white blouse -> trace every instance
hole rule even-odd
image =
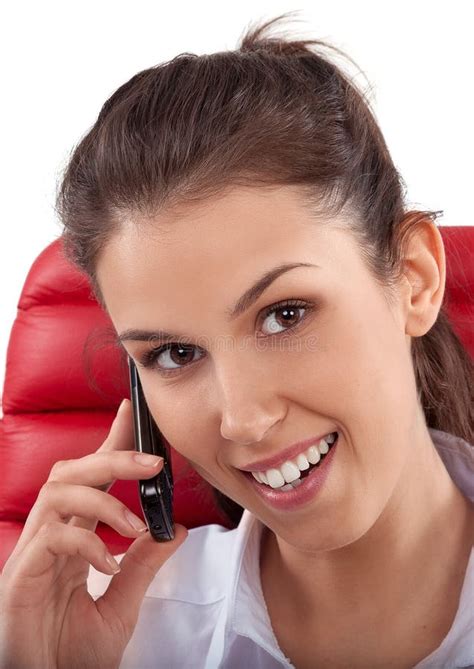
[[[148,588],[141,607],[136,627],[123,655],[119,669],[295,669],[279,647],[272,628],[262,591],[259,568],[260,540],[263,524],[246,509],[238,526],[233,531],[215,524],[190,529],[187,539],[162,567]],[[438,648],[412,669],[474,669],[474,551],[473,547],[466,572],[457,612],[450,630]],[[431,437],[451,477],[465,496],[474,502],[474,448],[459,437],[429,428]],[[91,565],[87,583],[89,592],[95,599],[104,593],[112,577],[96,570]],[[123,553],[115,558],[120,562]]]

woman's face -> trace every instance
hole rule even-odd
[[[282,187],[272,190],[236,189],[197,208],[189,208],[178,216],[160,215],[151,226],[128,223],[104,250],[97,265],[98,280],[110,316],[119,335],[131,329],[179,333],[174,339],[123,340],[124,346],[137,365],[148,405],[164,436],[207,481],[253,513],[282,538],[303,549],[326,549],[345,545],[361,537],[373,525],[400,484],[418,420],[417,395],[410,354],[410,339],[405,330],[403,299],[390,308],[381,291],[367,271],[342,218],[317,222],[301,204],[296,188]],[[329,475],[317,496],[295,510],[277,510],[261,498],[241,468],[277,454],[291,444],[336,431],[340,434]],[[231,321],[228,315],[244,293],[266,272],[284,263],[308,263],[281,274]],[[172,343],[187,345],[183,354],[176,345],[162,351],[149,368],[140,365],[150,350]],[[285,300],[300,302],[289,318],[284,306],[266,317],[265,309]]]

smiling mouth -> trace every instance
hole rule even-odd
[[[319,441],[319,446],[315,444],[304,451],[294,458],[284,463],[279,467],[271,468],[265,472],[254,472],[242,471],[256,486],[261,489],[280,491],[290,491],[296,489],[313,471],[321,466],[327,456],[338,442],[339,432],[333,432],[324,439]]]

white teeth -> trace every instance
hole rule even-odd
[[[311,464],[317,464],[321,458],[321,454],[316,446],[310,446],[306,452],[306,454],[308,459]]]
[[[251,472],[255,479],[260,483],[266,484],[273,488],[278,488],[282,490],[289,490],[298,486],[301,482],[301,472],[309,468],[310,464],[317,464],[320,460],[322,455],[327,454],[331,445],[337,440],[337,433],[333,433],[325,438],[320,440],[319,443],[311,446],[304,452],[299,454],[294,460],[289,460],[283,463],[280,468],[272,468],[264,472]]]
[[[251,472],[254,477],[258,482],[263,483],[268,485],[268,480],[264,472]]]
[[[284,485],[285,481],[283,476],[279,469],[273,469],[275,468],[267,470],[266,475],[268,480],[268,484],[273,488],[278,488]]]
[[[281,466],[280,471],[284,478],[286,483],[290,483],[301,477],[300,476],[300,471],[298,467],[295,463],[291,461],[287,461]]]
[[[300,471],[303,471],[309,468],[309,462],[304,453],[300,453],[297,457],[296,459],[296,463]]]
[[[280,488],[280,490],[285,491],[289,491],[294,489],[293,485],[289,484],[286,484]]]
[[[301,485],[302,482],[301,479],[298,479],[291,483],[289,483],[281,487],[280,490],[286,491],[290,491]]]
[[[261,482],[269,486],[268,479],[265,472],[259,472],[260,476]]]
[[[319,442],[318,448],[321,454],[323,455],[327,453],[329,449],[329,446],[327,442],[324,439]]]

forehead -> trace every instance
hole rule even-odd
[[[338,229],[345,233],[344,218],[331,219],[323,213],[317,213],[306,205],[297,187],[286,186],[270,188],[249,188],[229,189],[223,195],[200,203],[161,213],[152,219],[124,219],[119,232],[109,242],[101,254],[98,265],[104,265],[117,256],[124,262],[138,254],[143,263],[149,258],[158,259],[163,270],[178,258],[198,267],[204,263],[240,255],[251,250],[253,254],[265,256],[267,250],[278,251],[281,246],[289,246],[294,241],[311,238],[318,247],[319,252],[330,251],[330,234]]]
[[[315,214],[305,205],[297,188],[280,187],[271,189],[234,189],[217,198],[202,203],[157,215],[153,220],[142,221],[132,220],[123,222],[120,232],[111,239],[101,254],[97,266],[97,277],[110,314],[117,314],[123,305],[128,304],[128,316],[132,317],[157,304],[164,308],[173,299],[179,299],[190,291],[196,295],[211,295],[223,306],[228,304],[264,271],[284,262],[311,262],[330,269],[343,262],[347,264],[354,249],[343,218],[329,220]]]

